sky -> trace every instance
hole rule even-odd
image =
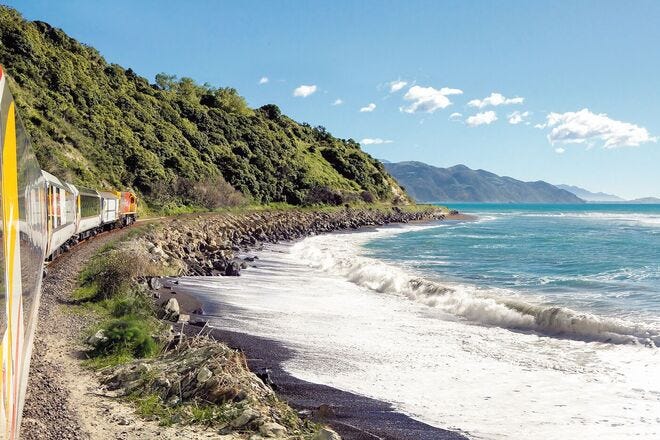
[[[660,2],[654,1],[410,1],[162,1],[4,0],[30,20],[42,20],[60,28],[78,40],[98,49],[108,62],[120,64],[151,80],[161,71],[216,86],[236,88],[254,108],[272,102],[297,121],[323,126],[338,137],[356,139],[372,156],[392,161],[416,160],[443,167],[461,164],[524,180],[571,184],[626,197],[660,196]]]

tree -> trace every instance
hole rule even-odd
[[[173,87],[176,83],[176,75],[170,75],[163,73],[158,73],[155,77],[155,81],[158,88],[162,90],[168,91],[172,90]]]

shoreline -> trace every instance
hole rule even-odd
[[[180,305],[182,313],[189,314],[194,324],[175,323],[174,330],[190,337],[202,334],[242,352],[246,355],[250,370],[262,376],[268,369],[268,377],[272,382],[276,393],[285,400],[302,415],[328,425],[347,440],[371,440],[375,439],[396,440],[406,439],[427,440],[464,440],[468,438],[459,432],[435,427],[415,419],[395,409],[392,404],[325,385],[298,379],[284,370],[283,364],[295,356],[294,351],[278,341],[245,333],[221,329],[207,324],[204,316],[191,313],[205,306],[195,295],[194,289],[187,289],[173,284],[173,279],[165,282],[163,288],[159,290],[161,296],[157,303],[164,303],[171,298],[176,298]],[[232,306],[220,301],[214,304],[213,313],[222,319],[231,313]]]
[[[204,311],[210,308],[197,298],[194,291],[177,285],[173,279],[166,279],[155,301],[160,309],[172,298],[176,298],[182,314],[190,316],[189,324],[175,324],[174,328],[190,337],[201,333],[242,352],[247,356],[249,369],[259,374],[268,370],[268,380],[272,380],[277,393],[302,415],[329,425],[345,439],[366,440],[379,438],[390,440],[415,438],[421,440],[456,440],[468,438],[459,432],[437,428],[417,420],[398,411],[389,403],[296,378],[284,370],[283,364],[294,356],[294,352],[277,341],[244,333],[220,329],[206,325]],[[475,220],[474,216],[456,214],[433,218],[424,218],[412,221],[420,223],[445,220],[454,221]],[[323,233],[340,233],[346,230],[388,225],[389,221],[379,224],[369,224],[348,228],[333,228]],[[213,304],[214,314],[224,317],[231,313],[231,306]],[[254,245],[243,248],[241,252],[252,252],[260,250]],[[282,240],[291,241],[311,235],[302,233],[299,237]]]

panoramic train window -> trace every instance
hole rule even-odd
[[[98,197],[84,194],[80,194],[80,203],[81,217],[87,217],[96,216],[100,215],[101,210],[100,207],[100,201]]]
[[[65,210],[65,222],[68,224],[75,222],[76,210],[75,201],[76,197],[72,192],[66,191]]]
[[[49,202],[49,222],[53,230],[59,227],[61,223],[60,214],[60,201],[59,188],[54,186],[49,186],[48,190]]]

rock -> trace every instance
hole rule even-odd
[[[125,426],[130,424],[131,423],[129,419],[126,418],[121,416],[119,416],[115,419],[118,425],[122,425]]]
[[[99,330],[93,335],[88,338],[87,341],[88,344],[95,347],[101,343],[107,341],[108,339],[105,335],[103,329]]]
[[[335,416],[335,412],[331,406],[326,404],[321,404],[318,408],[315,413],[318,417],[325,418],[333,417]]]
[[[159,292],[153,292],[153,298],[156,299],[160,299],[161,296]]]
[[[141,363],[137,365],[136,369],[138,373],[138,374],[143,376],[151,372],[152,368],[149,364],[145,363]]]
[[[158,290],[163,287],[163,284],[160,278],[156,277],[152,277],[148,279],[148,283],[149,287],[153,290]]]
[[[151,254],[159,258],[163,258],[167,255],[166,254],[162,248],[158,246],[156,246],[151,249]]]
[[[206,367],[202,367],[197,374],[196,379],[198,383],[203,383],[209,380],[213,375],[213,373]]]
[[[239,416],[230,422],[230,426],[234,428],[240,428],[246,425],[260,416],[259,413],[250,408],[246,408]]]
[[[225,270],[225,276],[240,276],[240,267],[238,263],[236,262],[230,262],[232,263],[228,264]]]
[[[274,390],[277,390],[277,387],[271,377],[271,371],[269,368],[265,368],[264,370],[256,373],[256,376],[260,379],[261,379],[264,384],[270,387]]]
[[[171,388],[171,384],[170,380],[166,378],[160,377],[155,380],[154,385],[159,388],[169,389]]]
[[[286,428],[279,424],[274,422],[267,422],[260,426],[259,431],[262,436],[267,437],[284,437],[287,433]]]
[[[322,427],[316,434],[313,438],[315,440],[341,440],[341,438],[336,432],[331,429],[327,427]]]
[[[170,298],[167,302],[164,307],[164,309],[166,316],[167,317],[173,320],[174,320],[178,319],[180,312],[180,307],[178,302],[176,298]]]
[[[186,323],[190,322],[190,315],[181,313],[178,317],[178,323]]]

